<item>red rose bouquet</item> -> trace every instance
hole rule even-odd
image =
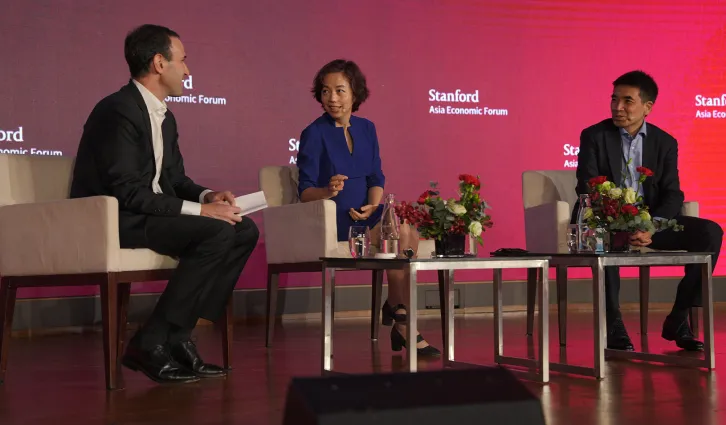
[[[479,244],[483,243],[481,236],[485,229],[493,226],[490,216],[484,212],[490,208],[480,196],[479,192],[481,185],[480,178],[462,173],[459,177],[459,200],[452,198],[445,200],[440,197],[436,182],[431,182],[431,188],[422,193],[416,202],[412,203],[403,202],[396,207],[396,213],[402,223],[405,221],[414,226],[424,238],[441,240],[444,235],[456,234],[463,235],[470,234]]]
[[[636,188],[624,187],[618,187],[604,176],[599,176],[591,178],[588,183],[589,188],[590,206],[585,208],[582,217],[590,229],[599,229],[610,232],[626,232],[633,233],[637,231],[646,231],[652,233],[659,229],[671,228],[675,231],[682,230],[683,226],[677,225],[676,220],[653,220],[643,201],[643,197],[638,195],[640,188],[646,179],[654,175],[653,171],[645,167],[637,167],[636,170],[639,174]]]

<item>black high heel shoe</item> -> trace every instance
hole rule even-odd
[[[389,304],[387,300],[383,303],[382,309],[382,324],[386,326],[392,326],[394,322],[396,314],[395,313],[396,310]]]
[[[402,350],[402,348],[406,347],[406,340],[397,329],[398,328],[393,327],[390,335],[391,341],[391,347],[394,352],[398,352]],[[417,348],[417,355],[421,357],[441,357],[441,352],[436,348],[431,345],[421,348]],[[424,341],[424,339],[420,333],[417,337],[417,343]]]
[[[392,326],[394,321],[403,324],[407,322],[407,314],[396,314],[396,311],[401,309],[405,310],[406,309],[405,305],[400,304],[394,307],[393,307],[386,301],[382,308],[382,323],[387,326]],[[394,325],[390,335],[392,351],[397,352],[402,351],[402,348],[407,347],[405,338],[398,330]],[[440,351],[431,345],[429,345],[423,348],[417,348],[417,356],[434,357],[440,357],[441,355]],[[417,337],[417,343],[424,341],[423,337],[420,333]]]

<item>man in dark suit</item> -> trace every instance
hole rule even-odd
[[[183,78],[189,74],[184,47],[178,35],[168,28],[152,25],[144,25],[129,33],[125,40],[125,56],[131,75],[130,83],[99,102],[92,111],[85,125],[76,160],[71,191],[71,197],[112,196],[118,199],[121,248],[148,248],[162,254],[180,258],[179,264],[149,319],[130,341],[121,362],[127,367],[141,371],[154,381],[165,383],[193,382],[202,377],[217,377],[226,375],[223,368],[203,362],[190,338],[199,317],[214,321],[221,317],[245,264],[257,243],[259,231],[249,218],[239,216],[233,193],[212,191],[193,182],[185,173],[174,115],[166,109],[165,97],[182,95]]]
[[[631,235],[630,243],[635,246],[649,246],[656,249],[675,250],[686,250],[692,252],[713,252],[711,267],[715,267],[722,242],[723,231],[717,223],[706,219],[684,216],[680,214],[685,196],[680,188],[678,169],[678,145],[676,140],[666,132],[644,119],[650,113],[657,98],[658,88],[652,77],[641,71],[632,71],[621,76],[612,83],[614,87],[611,100],[612,117],[583,130],[581,136],[577,172],[577,194],[584,194],[589,192],[588,181],[595,176],[607,176],[608,180],[637,189],[637,175],[636,168],[642,166],[650,169],[655,173],[642,184],[642,196],[654,220],[673,219],[685,227],[683,231],[663,230],[652,234],[648,232],[637,232]],[[685,275],[679,284],[674,305],[670,314],[665,319],[662,330],[662,338],[676,342],[678,347],[693,351],[702,350],[703,344],[694,337],[687,319],[689,308],[701,304],[701,279],[699,266],[690,265],[685,267]],[[622,321],[619,306],[620,275],[618,267],[606,267],[605,273],[607,324],[607,344],[610,349],[633,350],[633,346]],[[577,204],[573,212],[573,222],[576,222]]]

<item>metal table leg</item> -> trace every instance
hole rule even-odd
[[[712,269],[711,258],[709,257],[706,263],[702,264],[701,268],[702,272],[702,298],[703,312],[704,344],[705,361],[709,370],[715,369],[714,337],[713,320],[712,285]]]
[[[503,337],[502,292],[502,269],[493,269],[493,291],[494,323],[494,347],[495,361],[499,362],[501,357],[503,357]]]
[[[445,342],[445,351],[446,349],[445,359],[449,361],[454,361],[454,280],[454,270],[444,271],[444,289],[447,312],[444,340]]]
[[[539,310],[540,314],[539,321],[539,346],[540,350],[538,363],[541,382],[545,383],[549,382],[549,298],[548,265],[544,265],[540,271],[542,278],[540,281],[539,294]]]
[[[332,331],[333,325],[334,303],[335,269],[327,267],[326,263],[323,263],[322,277],[323,283],[322,291],[323,297],[322,301],[323,311],[323,319],[322,328],[323,336],[322,353],[323,351],[322,368],[323,372],[332,370],[333,356]]]
[[[605,377],[605,373],[604,366],[605,362],[606,330],[604,288],[605,273],[602,258],[598,258],[597,265],[593,267],[593,290],[594,312],[594,329],[596,333],[595,337],[594,352],[594,361],[595,377],[601,379]]]
[[[409,372],[417,372],[417,315],[417,308],[418,304],[417,299],[417,267],[413,264],[409,264],[409,295],[407,316],[408,316],[406,341],[407,345],[407,352],[409,364]]]

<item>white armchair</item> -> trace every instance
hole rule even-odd
[[[68,200],[74,159],[66,157],[49,157],[0,155],[0,321],[0,383],[4,382],[7,368],[8,352],[17,289],[23,287],[78,286],[98,285],[100,289],[103,327],[105,374],[107,389],[121,388],[119,361],[122,350],[131,282],[167,280],[178,264],[175,260],[146,249],[120,249],[118,226],[118,201],[114,197],[100,196]],[[222,326],[224,363],[229,367],[231,331],[231,302]]]
[[[548,170],[544,171],[525,171],[522,176],[522,188],[525,224],[526,248],[529,252],[546,253],[567,253],[566,231],[571,219],[572,210],[577,200],[576,188],[577,180],[575,170]],[[565,269],[557,269],[557,293],[559,334],[561,346],[566,344],[567,276]],[[527,334],[531,336],[534,324],[534,312],[537,278],[537,271],[533,269],[528,271],[527,288]],[[640,292],[641,334],[647,334],[647,322],[649,291],[649,278],[645,275],[640,282]],[[684,202],[682,215],[698,217],[699,207],[697,202]],[[695,334],[698,334],[698,316],[692,308],[691,315],[691,323]]]
[[[268,267],[266,321],[267,327],[266,346],[270,347],[272,343],[277,306],[278,282],[280,273],[322,272],[321,257],[351,257],[348,242],[337,242],[336,206],[332,200],[323,200],[301,203],[298,196],[298,170],[296,166],[266,166],[259,171],[260,188],[265,194],[268,206],[263,212],[264,222],[264,236]],[[371,339],[377,340],[382,290],[382,271],[372,271]],[[419,253],[428,253],[433,251],[433,241],[420,241]]]

